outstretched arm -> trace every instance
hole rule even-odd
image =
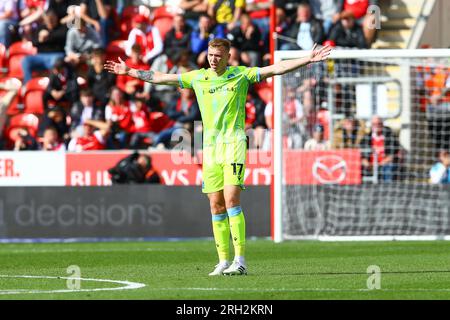
[[[323,61],[327,59],[331,51],[331,47],[325,46],[316,50],[317,44],[315,44],[309,56],[301,58],[282,61],[266,67],[260,68],[260,74],[261,80],[270,77],[277,75],[281,75],[289,72],[311,63]]]
[[[135,78],[151,83],[156,84],[161,84],[179,86],[178,78],[178,74],[167,74],[152,70],[141,70],[130,68],[126,65],[124,61],[119,57],[119,63],[112,61],[107,61],[104,66],[106,70],[112,73],[119,75],[128,75]]]

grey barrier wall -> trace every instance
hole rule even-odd
[[[144,185],[131,185],[127,186],[91,187],[0,187],[0,238],[93,238],[176,237],[212,237],[211,219],[208,200],[199,187],[184,187]],[[266,237],[270,235],[270,186],[250,186],[242,194],[242,207],[246,216],[248,236]]]

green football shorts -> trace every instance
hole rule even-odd
[[[203,152],[203,172],[202,193],[210,193],[219,191],[223,189],[225,185],[236,185],[244,189],[245,165],[246,160],[247,142],[244,140],[230,143],[218,143],[214,145],[204,147]]]

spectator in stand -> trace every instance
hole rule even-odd
[[[450,69],[443,66],[436,67],[425,81],[425,86],[427,93],[426,114],[430,136],[435,152],[440,149],[444,149],[448,150],[450,147]]]
[[[43,96],[43,103],[46,110],[52,105],[67,106],[69,109],[78,99],[78,86],[76,76],[73,71],[72,68],[65,63],[63,58],[58,58],[55,62],[50,75],[49,79],[49,83]]]
[[[105,53],[104,49],[98,48],[93,50],[91,58],[91,64],[89,67],[87,75],[87,86],[92,89],[95,97],[95,104],[100,107],[104,108],[108,102],[110,97],[111,88],[115,85],[116,81],[116,77],[114,74],[110,73],[104,69],[105,57]]]
[[[70,112],[71,122],[71,132],[76,131],[82,134],[82,127],[85,121],[89,119],[95,120],[104,121],[104,112],[102,108],[94,104],[94,96],[90,88],[80,90],[80,100],[73,104]]]
[[[42,20],[46,6],[46,0],[22,0],[19,7],[20,9],[19,33],[22,39],[32,40],[32,34],[39,26]]]
[[[276,42],[278,50],[280,50],[284,43],[285,45],[286,43],[286,39],[285,41],[284,36],[289,28],[290,24],[289,25],[289,20],[284,9],[280,7],[276,7],[275,14],[276,18],[276,22],[275,31],[278,37]]]
[[[46,128],[50,127],[54,127],[57,131],[60,138],[64,140],[68,140],[70,138],[69,133],[69,125],[67,122],[67,115],[64,109],[58,106],[56,106],[48,110],[47,110],[39,124],[38,136],[42,137]]]
[[[174,128],[182,127],[190,131],[193,131],[195,121],[201,121],[201,116],[199,107],[193,90],[178,88],[179,98],[171,105],[167,106],[166,114],[172,119],[176,121]]]
[[[230,0],[226,1],[222,0],[208,0],[208,7],[207,12],[209,16],[214,18],[217,23],[226,26],[227,31],[232,30],[237,24],[239,20],[241,15],[244,11],[245,5],[245,0]]]
[[[18,0],[22,2],[19,6],[20,8],[22,20],[20,21],[20,25],[29,27],[36,23],[40,21],[43,16],[44,11],[51,10],[55,12],[61,24],[67,23],[67,15],[69,7],[73,6],[79,2],[79,0]]]
[[[133,19],[133,29],[130,31],[126,45],[125,51],[127,56],[131,56],[131,49],[135,43],[136,44],[140,45],[143,51],[142,54],[144,63],[151,65],[156,57],[160,55],[163,51],[163,41],[160,34],[158,28],[151,26],[149,22],[148,18],[143,15],[137,14]]]
[[[363,175],[369,176],[374,174],[374,165],[378,167],[379,178],[384,181],[389,182],[393,181],[397,179],[398,165],[398,158],[400,150],[400,145],[398,140],[390,128],[384,126],[381,118],[377,116],[373,116],[371,121],[372,127],[370,132],[364,136],[361,144],[362,152],[362,157]]]
[[[66,147],[64,143],[59,136],[58,133],[57,129],[51,126],[45,129],[42,138],[40,139],[39,146],[39,150],[46,151],[65,151]]]
[[[158,149],[162,149],[167,148],[168,150],[171,146],[171,139],[172,135],[175,130],[174,126],[176,122],[168,117],[166,114],[160,111],[151,111],[150,114],[151,131],[155,133],[154,138],[152,142],[152,146]]]
[[[132,126],[130,130],[132,134],[130,140],[130,149],[138,149],[142,148],[144,144],[143,142],[146,138],[148,141],[147,145],[149,145],[153,142],[154,134],[151,130],[150,116],[149,113],[145,98],[136,98],[132,103],[131,107],[132,111],[131,118],[132,116]]]
[[[51,9],[51,10],[55,11],[61,24],[63,24],[67,22],[67,17],[69,9],[69,7],[73,7],[79,4],[80,0],[47,0],[47,9]]]
[[[228,40],[230,40],[232,46],[231,51],[231,55],[239,53],[239,57],[243,64],[252,67],[259,66],[261,62],[261,56],[263,40],[259,28],[252,23],[250,16],[246,13],[242,13],[240,19],[240,25],[235,27],[227,36]]]
[[[340,13],[342,5],[342,0],[308,0],[311,6],[312,12],[315,18],[322,21],[323,25],[324,33],[327,35],[331,29],[331,28],[340,18]]]
[[[430,182],[433,184],[450,184],[450,154],[448,150],[440,150],[438,153],[438,159],[439,161],[432,166],[429,173],[430,175]]]
[[[15,27],[17,23],[18,19],[18,14],[16,8],[17,4],[17,0],[2,0],[0,3],[0,43],[4,45],[7,49],[11,43],[11,28]]]
[[[314,150],[319,151],[332,149],[331,148],[330,142],[324,139],[324,128],[322,125],[318,124],[314,127],[313,133],[313,137],[310,139],[306,141],[304,148],[306,150]]]
[[[336,23],[333,27],[330,32],[329,40],[334,42],[336,46],[341,47],[353,48],[364,49],[368,48],[364,35],[362,27],[356,23],[352,12],[345,12],[341,14],[341,20]]]
[[[105,109],[105,119],[110,128],[111,133],[110,146],[115,149],[117,145],[121,149],[126,148],[131,133],[132,123],[132,117],[128,101],[126,101],[124,97],[124,93],[117,87],[113,87],[111,90],[110,99]]]
[[[93,27],[87,24],[85,20],[81,18],[79,21],[79,24],[77,28],[70,28],[67,34],[65,49],[66,56],[65,61],[75,67],[77,67],[81,64],[85,64],[90,58],[90,54],[92,53],[93,49],[101,47],[100,37]]]
[[[16,79],[10,79],[0,83],[0,90],[7,91],[0,98],[0,141],[4,127],[5,121],[7,117],[6,113],[8,108],[19,92],[21,85],[20,81]]]
[[[33,71],[42,70],[50,70],[53,66],[58,58],[64,58],[64,45],[66,41],[66,37],[67,29],[65,25],[61,25],[55,12],[50,10],[44,14],[44,25],[40,26],[33,34],[33,44],[37,49],[38,53],[35,55],[26,56],[22,62],[22,67],[24,75],[24,83],[28,82],[31,79]]]
[[[138,79],[131,77],[127,75],[118,75],[117,78],[116,84],[119,89],[126,93],[127,97],[133,97],[136,93],[143,90],[145,83]],[[130,57],[125,62],[128,67],[143,70],[149,70],[151,67],[142,60],[142,47],[138,44],[132,45]]]
[[[206,0],[181,0],[179,4],[179,8],[181,8],[184,12],[184,16],[186,20],[186,23],[191,26],[192,30],[193,29],[197,26],[198,22],[199,19],[202,14],[206,14],[208,6],[208,1]]]
[[[196,58],[196,63],[201,67],[206,66],[207,60],[207,54],[208,42],[215,38],[226,38],[226,31],[223,25],[215,25],[214,20],[209,16],[204,14],[200,16],[197,29],[192,32],[191,37],[191,49]]]
[[[170,73],[175,74],[179,74],[193,70],[199,68],[196,64],[192,62],[190,58],[191,58],[190,52],[187,50],[181,50],[179,54],[178,58],[175,62],[175,64],[169,72]]]
[[[286,89],[286,100],[283,107],[283,136],[288,148],[297,149],[302,148],[304,144],[306,135],[305,128],[305,111],[307,111],[308,106],[306,104],[308,98],[311,94],[309,90],[304,92],[302,96],[303,103],[298,99],[295,88],[288,86]],[[273,128],[272,118],[273,110],[273,103],[267,104],[264,112],[267,126],[268,125],[269,130]]]
[[[175,14],[173,21],[173,28],[168,31],[165,37],[164,44],[164,52],[172,62],[176,61],[179,57],[179,53],[183,50],[190,50],[190,41],[191,37],[192,29],[188,24],[187,26],[184,16],[181,14]]]
[[[370,47],[373,42],[375,38],[376,32],[375,23],[376,15],[372,12],[368,12],[369,6],[378,4],[378,0],[345,0],[341,2],[341,7],[339,19],[342,19],[343,16],[346,16],[350,13],[352,13],[358,25],[361,26],[367,46]]]
[[[91,24],[100,35],[102,48],[106,48],[109,42],[119,36],[119,28],[118,17],[111,0],[81,0],[81,16],[87,23]]]
[[[332,146],[333,149],[352,149],[359,148],[364,137],[365,133],[365,126],[363,121],[358,120],[352,116],[348,116],[337,124],[336,128],[334,130]]]
[[[36,140],[29,132],[26,128],[21,128],[20,130],[19,128],[17,139],[15,140],[13,150],[16,151],[25,151],[38,150],[39,146]]]
[[[247,94],[246,109],[246,130],[251,129],[253,134],[251,135],[247,132],[250,138],[249,144],[249,148],[262,148],[265,136],[265,130],[267,127],[265,118],[264,113],[265,105],[254,89],[251,86]]]
[[[68,151],[73,152],[78,152],[96,150],[102,150],[106,148],[106,141],[109,134],[109,126],[105,122],[87,119],[83,125],[83,134],[80,136],[73,137],[70,141],[68,145]]]
[[[311,50],[315,43],[322,43],[325,35],[323,29],[321,22],[316,19],[312,16],[311,8],[308,3],[300,3],[297,9],[297,17],[295,23],[291,25],[284,36],[292,39],[292,43],[286,43],[281,46],[281,50]]]
[[[268,46],[270,27],[270,8],[272,4],[272,0],[246,0],[245,10],[249,15],[252,21],[260,30],[262,39]]]

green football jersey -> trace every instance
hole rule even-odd
[[[260,81],[259,67],[250,68],[243,66],[229,66],[222,76],[218,76],[210,69],[202,69],[180,74],[178,79],[181,87],[184,88],[194,89],[201,113],[203,125],[203,143],[205,146],[217,143],[229,143],[246,139],[245,130],[245,107],[248,89],[249,85]]]

